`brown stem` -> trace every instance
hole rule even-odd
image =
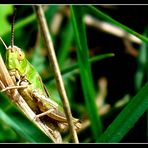
[[[71,112],[70,107],[67,96],[64,86],[61,74],[59,68],[55,53],[51,38],[51,36],[49,32],[46,20],[42,9],[41,5],[35,5],[34,7],[37,17],[38,20],[41,28],[44,40],[48,50],[49,59],[54,73],[57,86],[60,96],[62,100],[64,109],[69,126],[69,127],[72,137],[73,142],[77,143],[79,142],[78,139],[76,131],[74,128],[73,122],[72,120],[72,116]]]

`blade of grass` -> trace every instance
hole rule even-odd
[[[63,32],[61,39],[61,45],[59,50],[58,57],[59,61],[58,59],[60,67],[62,68],[65,60],[69,53],[69,50],[68,50],[70,47],[72,43],[73,39],[73,31],[72,22],[70,18]]]
[[[35,21],[36,21],[36,16],[34,13],[30,15],[25,18],[22,19],[15,23],[15,31],[25,26],[26,26],[31,23]],[[45,14],[47,17],[48,18],[52,18],[52,17],[57,10],[58,10],[57,6],[52,6],[49,8],[50,9],[46,11]],[[0,34],[0,35],[3,39],[3,37],[9,35],[11,31],[11,27],[10,27],[7,29],[8,30]],[[48,23],[50,23],[50,20],[52,19],[48,19]]]
[[[139,52],[139,56],[137,57],[137,61],[138,65],[136,74],[135,75],[135,86],[137,91],[141,89],[140,88],[142,87],[142,84],[144,77],[146,73],[144,72],[147,72],[147,67],[148,63],[147,58],[147,46],[148,48],[147,42],[146,44],[145,42],[141,44]],[[148,34],[148,28],[146,28],[145,32],[144,30],[144,35],[147,36]]]
[[[145,76],[146,76],[146,80],[148,80],[148,74],[147,76],[148,72],[148,69],[147,71],[148,65],[148,59],[147,61],[148,54],[148,50],[147,52],[148,47],[147,43],[144,42],[140,47],[140,51],[138,52],[140,52],[137,60],[138,64],[137,71],[135,75],[135,83],[136,91],[140,90],[142,86],[144,81],[143,81]],[[148,27],[147,27],[144,32],[144,34],[147,38],[148,34]],[[148,140],[148,126],[147,127],[147,142]],[[148,116],[146,117],[147,119],[147,126],[148,124]],[[148,114],[148,109],[147,111],[147,116]]]
[[[147,128],[146,126],[147,132],[146,130],[147,141],[148,143],[148,109],[146,114],[147,116],[146,115],[147,121],[146,120],[147,123]]]
[[[34,21],[35,21],[35,17],[36,18],[34,14],[31,15],[23,19],[18,22],[16,22],[15,26],[15,30],[19,29]],[[8,35],[6,34],[10,34],[11,30],[11,28],[8,28],[8,30],[1,34],[2,37]]]
[[[98,141],[97,140],[100,135],[102,131],[102,124],[99,116],[98,115],[95,102],[95,92],[92,77],[91,73],[90,64],[88,61],[89,57],[87,44],[85,30],[83,21],[82,10],[80,6],[75,6],[73,5],[69,8],[71,8],[71,11],[73,23],[75,33],[75,37],[77,46],[77,53],[78,61],[80,69],[80,74],[83,91],[85,98],[85,100],[89,117],[90,118],[92,131],[94,138],[95,141]]]
[[[12,103],[6,96],[1,93],[0,96],[2,100],[1,99],[0,115],[0,119],[8,125],[18,133],[22,138],[26,139],[26,142],[40,143],[51,142],[51,140],[34,124],[28,119],[27,120],[26,116],[13,104]]]
[[[145,49],[146,51],[146,58],[146,60],[147,58],[145,67],[146,73],[146,81],[148,81],[148,68],[147,70],[148,66],[148,52],[147,48],[148,47],[148,45],[144,45],[147,46],[145,47],[146,49]],[[148,141],[148,108],[146,113],[147,115],[146,119],[147,117],[147,122],[146,120],[147,124],[147,128],[146,126],[147,132],[146,131],[147,136],[146,134],[147,138],[147,143]],[[148,35],[148,26],[146,29],[146,33],[145,33],[147,37]]]
[[[98,9],[93,6],[89,5],[88,6],[84,6],[85,11],[89,13],[91,13],[96,16],[110,23],[114,24],[114,25],[119,27],[120,28],[121,28],[129,33],[134,35],[143,41],[148,43],[148,38],[138,33],[126,26],[120,23],[112,18],[106,14],[102,12]]]
[[[106,58],[112,57],[115,55],[112,53],[106,53],[108,54],[103,54],[95,56],[89,59],[89,63],[94,63],[94,62],[102,60]],[[78,63],[74,64],[72,66],[65,68],[62,70],[61,69],[62,74],[67,74],[65,73],[72,72],[74,70],[78,69],[79,67]]]
[[[19,142],[17,141],[22,142],[24,142],[24,138],[23,140],[21,136],[20,138],[20,135],[19,135],[8,125],[0,119],[0,124],[1,122],[0,127],[1,130],[0,135],[0,143],[4,143],[5,141],[5,143],[8,142],[6,143],[10,142],[8,143],[15,142]]]
[[[4,20],[0,22],[1,27],[0,31],[0,35],[1,34],[5,32],[5,29],[6,31],[8,27],[9,29],[10,25],[8,22],[7,17],[11,14],[13,10],[13,6],[11,5],[0,5],[0,12],[1,16],[0,14],[0,20]]]
[[[128,132],[134,125],[142,115],[148,108],[148,82],[137,94],[129,103],[121,112],[116,118],[108,127],[105,132],[101,135],[98,141],[98,142],[109,143],[117,143],[121,141],[121,140]]]
[[[89,58],[89,62],[92,63],[97,62],[95,61],[99,61],[104,59],[109,58],[114,56],[114,53],[106,53],[108,54],[103,54],[99,55]],[[62,69],[61,72],[62,75],[66,74],[70,72],[72,72],[76,70],[78,70],[79,66],[78,63],[76,63],[68,67]],[[54,77],[52,74],[51,76],[45,79],[44,78],[44,82],[53,80],[54,78]]]

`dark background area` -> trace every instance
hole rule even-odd
[[[92,69],[94,77],[94,82],[96,82],[99,77],[104,76],[107,78],[108,82],[108,94],[106,100],[109,104],[113,105],[118,99],[122,98],[125,94],[129,93],[132,96],[134,96],[136,92],[134,87],[134,83],[135,73],[137,69],[137,64],[136,57],[127,53],[126,52],[125,46],[122,39],[119,38],[112,35],[107,34],[98,30],[98,31],[94,28],[88,27],[87,32],[89,48],[93,50],[94,54],[111,52],[115,53],[115,57],[96,62],[92,65]],[[148,23],[147,14],[148,16],[148,6],[140,5],[113,5],[108,7],[106,6],[94,6],[96,7],[103,12],[104,12],[116,20],[132,29],[141,34],[143,34],[145,28],[147,27]],[[146,142],[146,135],[144,134],[147,128],[146,127],[146,113],[145,113],[130,131],[122,140],[121,142]],[[106,125],[105,128],[112,121],[117,115],[120,111],[118,113],[114,114],[104,121]],[[133,46],[138,52],[139,48],[139,44],[133,44]]]

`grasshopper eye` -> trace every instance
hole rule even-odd
[[[25,54],[22,52],[18,52],[18,57],[16,58],[20,61],[21,61],[25,58]]]

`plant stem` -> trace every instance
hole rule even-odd
[[[47,45],[49,59],[54,73],[56,82],[60,96],[62,100],[64,109],[69,126],[72,137],[73,142],[78,143],[78,139],[76,131],[74,128],[73,122],[72,120],[72,116],[68,99],[64,86],[62,78],[57,61],[53,45],[51,38],[51,36],[48,29],[46,20],[42,9],[41,5],[36,5],[34,6],[37,17],[38,20],[41,28],[45,43],[46,47]]]

